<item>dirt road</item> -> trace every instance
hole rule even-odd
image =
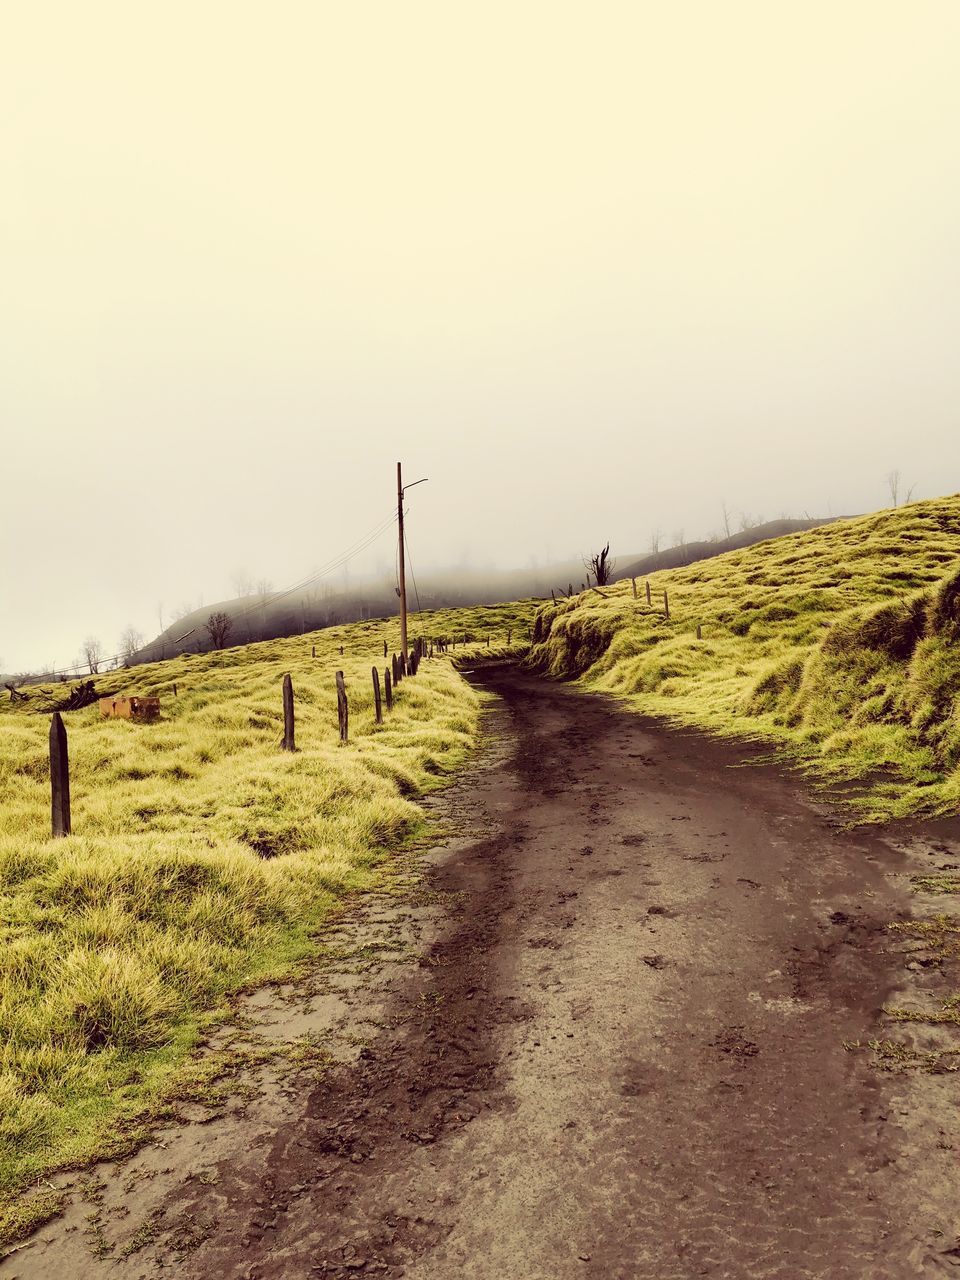
[[[79,1211],[0,1267],[1,1276],[233,1277],[273,1280],[375,1274],[419,1280],[689,1280],[693,1277],[859,1280],[959,1274],[956,1077],[879,1073],[869,1052],[844,1047],[880,1035],[880,1009],[904,980],[904,958],[886,925],[909,910],[903,855],[882,833],[845,831],[795,780],[768,766],[738,767],[750,752],[648,723],[607,701],[496,667],[472,677],[500,696],[487,721],[496,745],[445,802],[474,832],[431,854],[418,955],[351,996],[377,1008],[355,1055],[308,1086],[301,1076],[263,1111],[195,1127],[191,1139],[171,1137],[150,1174],[152,1228],[123,1231],[125,1199],[114,1172],[100,1198],[112,1225],[100,1230],[102,1261],[92,1258]],[[311,1017],[328,1017],[332,1007],[319,1001]]]

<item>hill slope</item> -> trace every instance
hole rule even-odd
[[[768,738],[791,750],[821,773],[858,784],[854,801],[868,817],[955,811],[960,800],[960,497],[955,496],[822,526],[651,578],[652,607],[625,582],[546,607],[538,613],[530,662],[541,670],[625,696],[639,710],[720,731]],[[663,611],[663,590],[668,592],[670,618]]]

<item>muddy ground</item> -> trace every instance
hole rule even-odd
[[[294,1067],[249,1069],[244,1095],[189,1115],[132,1160],[102,1167],[72,1189],[69,1211],[0,1265],[0,1277],[248,1277],[258,1280],[375,1275],[424,1280],[684,1280],[699,1277],[859,1280],[960,1274],[960,1128],[952,1050],[960,1046],[958,1028],[892,1024],[882,1008],[933,1006],[951,990],[950,975],[887,927],[915,911],[949,910],[949,904],[911,893],[910,875],[960,862],[960,829],[949,826],[850,831],[792,775],[750,761],[751,750],[672,730],[623,711],[615,703],[494,666],[472,676],[500,697],[487,716],[488,747],[439,804],[460,835],[425,856],[425,879],[404,894],[369,897],[341,927],[342,958],[301,985],[256,996],[246,1006],[250,1034],[316,1047]],[[933,1071],[879,1069],[899,1062],[866,1046],[878,1038],[909,1044]]]

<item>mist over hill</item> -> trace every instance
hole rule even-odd
[[[100,665],[101,672],[114,667],[163,660],[187,652],[205,652],[216,646],[207,626],[212,615],[223,614],[229,619],[224,648],[275,639],[354,621],[395,616],[399,610],[395,580],[380,575],[345,586],[323,582],[278,592],[265,585],[259,591],[203,603],[183,612],[166,628],[126,657],[105,659]],[[521,599],[559,597],[578,592],[592,581],[582,559],[569,559],[550,565],[511,570],[452,568],[408,575],[408,603],[413,633],[417,634],[417,611],[509,602]],[[762,523],[721,538],[681,543],[645,554],[614,552],[613,581],[685,566],[733,550],[833,522],[836,517],[817,519],[780,519]],[[0,683],[17,685],[61,678],[73,680],[87,676],[87,668],[71,667],[65,672],[41,670],[0,675]]]

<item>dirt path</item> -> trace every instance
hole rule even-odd
[[[473,677],[501,696],[489,719],[498,747],[446,799],[479,832],[431,854],[430,898],[421,900],[414,960],[380,971],[366,995],[364,1046],[316,1082],[298,1076],[240,1114],[173,1135],[159,1152],[139,1158],[152,1199],[134,1205],[119,1172],[110,1173],[98,1202],[110,1224],[97,1230],[113,1256],[94,1260],[79,1208],[0,1268],[2,1277],[121,1276],[248,1277],[265,1280],[376,1274],[419,1280],[615,1280],[890,1278],[959,1274],[956,1077],[879,1073],[870,1054],[843,1047],[878,1035],[880,1008],[904,981],[906,961],[885,926],[909,910],[905,855],[879,833],[846,832],[791,779],[768,767],[737,768],[745,751],[659,727],[599,699],[493,667]],[[316,1023],[340,1016],[329,993],[311,1007]]]

